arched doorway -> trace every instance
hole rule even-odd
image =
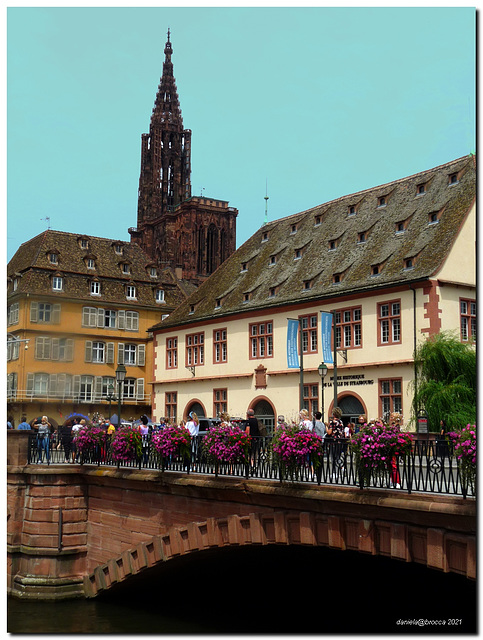
[[[191,403],[186,407],[186,420],[188,417],[190,412],[194,412],[199,417],[197,418],[206,417],[204,408],[199,401],[195,401]]]
[[[267,430],[267,435],[273,435],[275,420],[274,410],[271,404],[267,400],[263,399],[260,399],[254,403],[252,407],[254,411],[256,417],[260,422],[264,424]]]
[[[357,419],[361,414],[365,414],[366,412],[365,408],[362,403],[361,400],[354,395],[350,394],[346,394],[338,400],[338,405],[342,412],[342,419],[345,426],[350,422],[357,423]]]

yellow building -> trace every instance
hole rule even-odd
[[[172,270],[159,268],[137,245],[121,241],[48,230],[19,247],[8,266],[7,315],[7,413],[18,424],[24,414],[28,421],[45,413],[56,423],[62,423],[69,414],[78,413],[93,418],[97,413],[107,417],[109,413],[109,393],[113,396],[111,414],[117,413],[115,371],[120,363],[126,367],[126,377],[122,387],[122,419],[138,418],[141,413],[151,414],[151,388],[147,383],[153,376],[152,335],[148,329],[181,303],[194,288],[178,279]]]
[[[347,422],[362,413],[370,419],[388,416],[391,411],[401,411],[408,425],[412,407],[414,371],[413,356],[416,344],[441,330],[456,330],[464,341],[476,337],[475,199],[476,189],[475,157],[469,156],[397,181],[343,197],[263,226],[228,259],[219,269],[167,318],[152,327],[154,338],[153,415],[183,419],[193,409],[200,415],[211,416],[226,410],[233,416],[245,416],[247,408],[253,408],[257,417],[272,427],[278,415],[297,420],[300,404],[313,413],[324,406],[324,418],[330,415],[334,402],[334,365],[329,363],[322,396],[318,365],[323,362],[321,312],[334,312],[331,352],[335,333],[337,352],[337,401]],[[303,373],[287,356],[298,358],[300,349],[288,347],[289,318],[301,325],[303,341]]]

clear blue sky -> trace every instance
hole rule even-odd
[[[174,70],[185,127],[192,130],[192,193],[227,200],[238,209],[237,247],[264,223],[266,180],[268,184],[269,221],[448,162],[475,150],[475,8],[285,7],[38,8],[12,7],[7,10],[7,165],[8,209],[7,260],[12,257],[19,245],[46,229],[49,216],[51,229],[129,240],[128,227],[136,226],[141,134],[147,132],[162,67],[167,27],[171,28]]]

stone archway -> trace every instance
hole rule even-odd
[[[293,511],[288,510],[234,515],[218,518],[210,518],[202,522],[192,522],[182,526],[172,526],[164,533],[151,538],[96,567],[93,572],[83,578],[85,598],[93,598],[115,585],[145,570],[183,555],[234,545],[301,545],[324,546],[343,551],[350,550],[372,555],[381,555],[401,561],[418,563],[446,572],[453,571],[472,579],[476,578],[476,536],[465,536],[442,529],[358,517]]]
[[[207,417],[206,412],[204,407],[200,401],[195,399],[190,402],[186,407],[184,417],[185,421],[188,419],[189,413],[193,411],[199,418],[203,417]]]
[[[254,410],[255,416],[258,420],[264,424],[267,429],[267,435],[273,435],[274,428],[275,424],[275,413],[274,408],[268,399],[264,397],[261,397],[254,399],[250,406]]]
[[[367,415],[367,411],[364,403],[361,397],[353,392],[344,392],[338,395],[337,403],[342,412],[342,420],[346,426],[349,421],[357,422],[359,415]],[[329,417],[333,410],[333,401],[329,408]]]

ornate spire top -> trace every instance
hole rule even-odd
[[[166,56],[166,60],[169,61],[172,54],[172,46],[170,40],[170,30],[168,27],[167,37],[167,41],[165,47],[164,52]]]

